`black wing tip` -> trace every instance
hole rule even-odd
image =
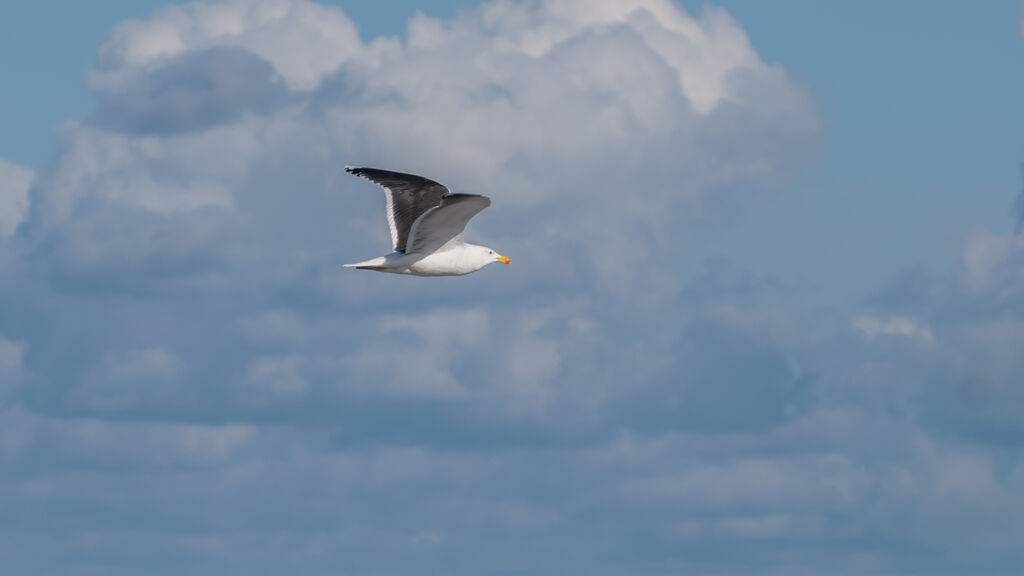
[[[369,180],[372,182],[377,183],[381,176],[386,176],[390,174],[398,176],[411,176],[416,177],[413,175],[408,175],[375,168],[371,168],[362,166],[354,166],[346,165],[344,167],[345,171],[356,176]]]
[[[391,171],[375,168],[352,166],[346,165],[344,168],[346,172],[373,182],[387,189],[390,189],[391,180],[420,189],[425,189],[431,187],[437,187],[443,190],[445,194],[451,192],[446,186],[428,178],[415,174]]]
[[[452,200],[465,200],[473,198],[480,198],[488,201],[488,203],[491,199],[489,196],[481,194],[465,193],[453,193],[449,191],[441,198]]]
[[[374,171],[374,169],[370,168],[355,166],[350,166],[346,165],[344,168],[345,171],[353,175],[367,180],[380,185],[380,183],[374,178],[370,172]]]

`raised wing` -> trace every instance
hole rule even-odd
[[[440,205],[427,211],[415,221],[410,233],[407,252],[428,254],[437,251],[449,243],[462,243],[462,236],[466,225],[471,218],[491,204],[491,200],[487,196],[468,194],[449,194],[442,198]]]
[[[440,205],[442,197],[450,192],[446,187],[434,181],[415,175],[369,168],[345,166],[346,171],[380,185],[384,189],[386,198],[386,213],[394,251],[406,251],[407,243],[412,226],[419,217],[429,210]]]

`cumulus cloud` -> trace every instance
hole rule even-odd
[[[90,395],[109,385],[101,358],[129,358],[141,340],[150,349],[174,350],[178,410],[199,410],[209,381],[222,382],[234,392],[215,395],[214,405],[241,411],[271,404],[253,399],[273,393],[306,403],[344,396],[355,390],[391,391],[410,398],[438,393],[489,404],[499,396],[524,414],[551,408],[576,394],[560,394],[551,382],[579,382],[590,373],[586,355],[609,347],[613,331],[639,327],[662,307],[679,310],[680,280],[655,261],[676,248],[677,216],[710,196],[734,194],[746,182],[771,190],[815,139],[817,120],[807,94],[780,69],[761,63],[740,27],[723,11],[711,8],[693,18],[666,0],[513,2],[498,0],[444,22],[420,15],[410,22],[407,42],[381,38],[365,44],[343,11],[301,0],[207,2],[164,8],[145,21],[123,23],[101,49],[98,68],[89,78],[99,104],[90,119],[64,128],[56,161],[38,180],[20,249],[32,256],[36,277],[62,291],[108,294],[102,306],[119,316],[119,293],[142,296],[133,318],[68,363],[45,366],[48,381],[68,382],[64,403],[97,407]],[[425,173],[460,190],[489,193],[495,206],[477,218],[482,239],[523,261],[512,280],[498,283],[492,270],[457,285],[440,283],[417,287],[417,299],[408,299],[408,285],[343,273],[336,263],[379,253],[385,244],[378,192],[343,174],[342,164],[368,164]],[[497,297],[516,303],[516,290],[539,285],[559,303],[549,309],[491,319]],[[656,366],[678,334],[650,335],[630,360]],[[38,319],[70,347],[76,338],[65,315],[47,314]],[[139,410],[165,396],[114,393],[125,410]],[[601,385],[610,399],[627,371],[614,369]],[[398,306],[396,314],[381,319],[365,311]],[[392,362],[396,343],[413,362]],[[218,345],[196,348],[195,333]],[[200,317],[186,312],[198,304],[209,311]],[[628,297],[638,289],[649,295],[643,302]],[[491,371],[504,376],[476,382]]]
[[[159,67],[161,62],[183,54],[221,46],[238,47],[270,63],[294,90],[313,89],[324,76],[336,70],[342,63],[362,55],[369,49],[360,42],[355,25],[339,10],[313,2],[286,0],[264,0],[257,2],[230,0],[221,2],[202,2],[163,8],[148,20],[126,22],[119,26],[99,50],[99,67],[89,78],[94,89],[113,92],[129,89],[130,73],[144,67]]]
[[[34,173],[30,170],[0,159],[0,238],[10,236],[22,221],[28,210],[28,190],[34,178]]]
[[[275,108],[289,98],[288,91],[269,63],[248,51],[229,47],[215,47],[205,51],[188,53],[172,59],[163,66],[136,71],[131,83],[103,98],[94,119],[98,125],[129,133],[169,133],[199,130],[207,126],[228,123],[245,115]]]

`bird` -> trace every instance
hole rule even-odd
[[[476,194],[452,193],[447,187],[432,180],[416,175],[364,167],[344,166],[347,173],[369,180],[384,189],[386,200],[386,214],[394,252],[376,258],[343,266],[364,270],[419,276],[461,276],[477,271],[494,262],[510,264],[510,259],[487,247],[466,243],[463,238],[465,226],[471,218],[491,204],[490,197]]]

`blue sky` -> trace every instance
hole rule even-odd
[[[0,62],[7,75],[0,99],[0,496],[0,566],[12,574],[275,574],[298,569],[308,574],[1016,574],[1024,560],[1024,426],[1024,239],[1014,233],[1021,197],[1024,18],[1019,2],[857,3],[629,0],[497,0],[486,2],[313,3],[300,0],[221,0],[171,5],[147,2],[51,2],[11,7],[0,23]],[[412,171],[494,199],[466,234],[510,256],[514,264],[460,278],[413,279],[343,270],[341,264],[379,255],[388,246],[380,192],[340,170],[345,163]]]

